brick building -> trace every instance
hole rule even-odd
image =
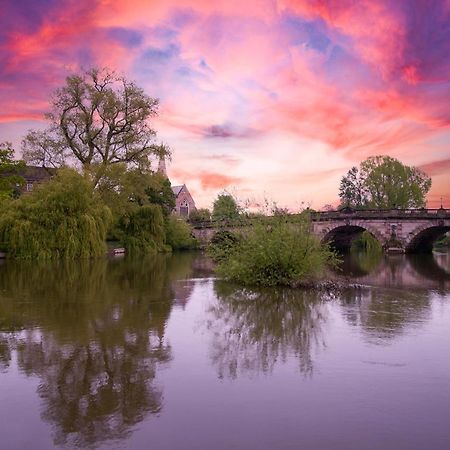
[[[175,196],[176,205],[173,212],[181,216],[188,217],[192,211],[196,210],[195,202],[193,198],[185,184],[177,186],[172,186],[172,190]],[[166,167],[165,159],[163,156],[159,161],[158,168],[158,172],[168,178]]]

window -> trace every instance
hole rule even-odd
[[[31,182],[27,182],[26,185],[26,192],[32,192],[33,188],[33,183]]]
[[[188,201],[183,201],[180,205],[180,215],[183,216],[189,216],[189,206],[187,202]]]

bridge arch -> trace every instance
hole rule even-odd
[[[382,239],[377,230],[372,229],[371,227],[365,226],[361,224],[341,224],[333,227],[327,230],[321,242],[327,242],[338,250],[343,251],[347,251],[349,250],[354,239],[365,231],[369,232],[373,237],[379,241],[382,246],[383,244]]]
[[[434,242],[446,233],[450,231],[450,225],[446,225],[443,223],[438,225],[424,226],[420,227],[412,233],[412,237],[407,244],[405,250],[408,253],[431,253],[432,251]]]

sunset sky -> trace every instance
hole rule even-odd
[[[209,207],[217,193],[226,188],[242,199],[249,199],[255,205],[265,197],[297,211],[303,202],[320,209],[326,203],[337,204],[340,177],[351,167],[370,155],[387,154],[423,169],[434,179],[428,206],[439,206],[441,195],[450,209],[450,0],[153,0],[2,0],[0,10],[0,141],[11,140],[19,151],[21,139],[28,129],[45,127],[44,115],[52,91],[63,83],[66,75],[94,66],[109,67],[137,82],[151,96],[161,98],[160,116],[153,122],[159,138],[173,148],[173,160],[168,167],[172,184],[186,183],[199,206]]]

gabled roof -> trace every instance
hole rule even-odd
[[[182,190],[184,186],[185,185],[180,185],[182,186],[172,186],[172,190],[175,196],[177,197],[179,195]]]

